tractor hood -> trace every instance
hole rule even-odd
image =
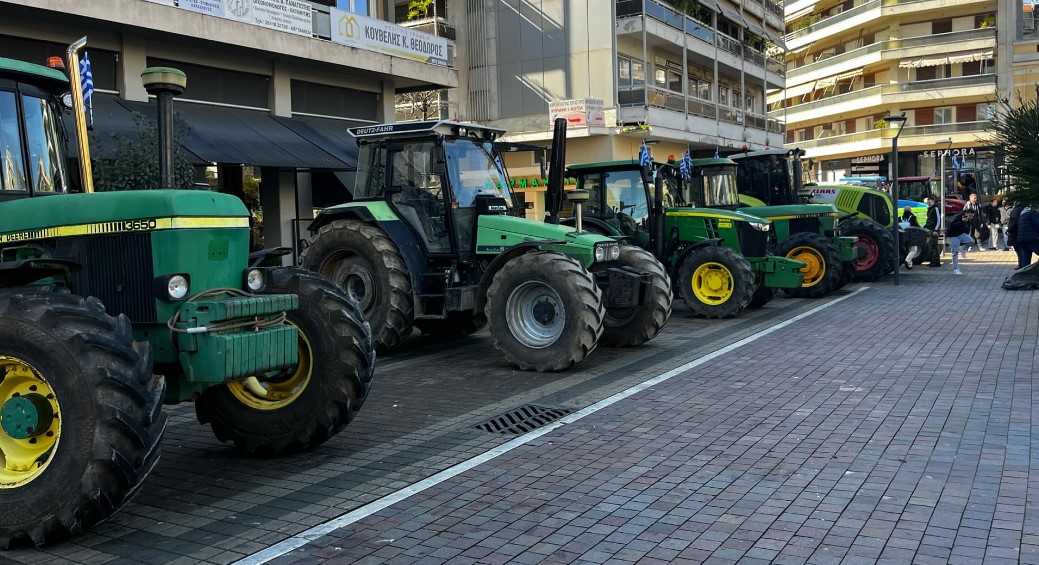
[[[59,236],[92,235],[130,231],[147,231],[180,227],[248,227],[248,211],[239,199],[231,195],[205,191],[179,190],[143,190],[60,195],[29,198],[5,202],[3,219],[0,223],[0,242],[40,239]]]
[[[790,219],[808,216],[822,216],[826,215],[837,216],[838,214],[837,208],[830,203],[822,204],[785,205],[769,206],[757,206],[740,208],[736,211],[752,215],[760,218],[777,219]]]
[[[516,238],[520,241],[547,240],[562,240],[570,244],[592,247],[596,242],[615,241],[609,237],[589,232],[577,234],[576,229],[570,226],[551,224],[511,216],[499,215],[485,215],[479,217],[479,227],[499,233],[499,238],[506,237],[510,240]]]
[[[721,219],[727,219],[735,221],[758,223],[771,223],[766,219],[739,211],[733,211],[717,208],[707,208],[683,207],[681,208],[667,208],[664,214],[668,217],[695,217]]]

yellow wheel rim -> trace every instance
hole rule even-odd
[[[709,262],[701,265],[694,271],[691,281],[691,287],[695,296],[700,302],[711,305],[721,305],[730,299],[734,292],[734,279],[729,269],[720,263]]]
[[[234,397],[248,407],[259,410],[277,410],[290,404],[298,398],[306,388],[312,375],[313,367],[313,353],[309,341],[303,332],[299,330],[298,350],[299,362],[294,372],[282,379],[278,379],[262,382],[255,377],[251,377],[227,383],[227,387]]]
[[[3,406],[0,430],[0,457],[2,464],[0,471],[0,488],[17,488],[38,478],[52,461],[61,434],[60,407],[53,389],[39,371],[25,361],[12,356],[0,355],[0,400]],[[27,422],[40,425],[36,428],[23,426]],[[24,411],[21,407],[30,408]]]
[[[807,246],[801,246],[793,249],[786,255],[787,258],[794,259],[806,263],[806,266],[801,269],[803,276],[803,288],[811,287],[817,285],[825,278],[826,270],[825,259],[818,250],[813,247]]]

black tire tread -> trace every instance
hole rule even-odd
[[[854,236],[871,238],[878,245],[878,261],[868,269],[856,270],[853,282],[872,282],[893,269],[894,242],[890,231],[878,223],[871,220],[861,219],[851,219],[841,224],[840,231],[842,236]]]
[[[651,282],[647,294],[646,303],[636,308],[639,310],[631,320],[622,325],[611,324],[612,319],[608,309],[604,320],[604,331],[598,342],[603,346],[614,347],[629,347],[641,345],[654,338],[666,324],[672,313],[673,295],[670,278],[662,264],[649,252],[641,248],[632,246],[622,246],[619,262],[623,265],[633,267],[650,274]]]
[[[810,287],[784,288],[783,290],[788,296],[800,298],[820,298],[839,286],[842,266],[839,252],[832,240],[818,233],[808,232],[795,232],[778,244],[775,254],[786,257],[794,249],[798,247],[812,247],[823,257],[825,270],[822,281]]]

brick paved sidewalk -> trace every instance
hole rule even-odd
[[[1039,307],[1034,291],[1004,292],[999,285],[1011,270],[1012,252],[972,253],[960,264],[965,276],[952,276],[951,267],[905,271],[897,288],[889,276],[841,302],[527,444],[272,561],[276,563],[572,563],[758,562],[1039,563],[1039,395],[1034,384]]]

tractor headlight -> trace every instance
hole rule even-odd
[[[770,230],[770,224],[766,223],[754,222],[749,222],[749,225],[753,228],[759,231],[766,232]]]
[[[169,300],[174,301],[184,299],[190,295],[190,276],[186,273],[176,273],[172,274],[164,275],[155,278],[153,289],[156,297],[163,300]]]
[[[619,244],[612,242],[597,243],[594,248],[594,257],[596,262],[600,262],[617,260],[620,255],[620,249]]]
[[[246,271],[244,278],[244,286],[250,291],[255,293],[264,289],[265,285],[265,279],[263,271],[259,269],[250,269]]]

